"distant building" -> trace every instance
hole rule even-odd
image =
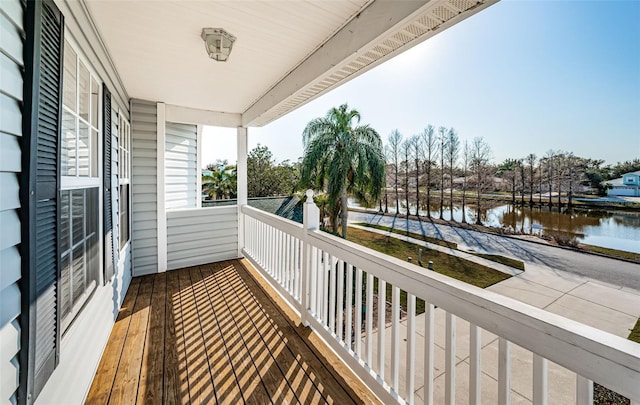
[[[607,196],[629,196],[640,197],[640,171],[636,171],[634,172],[626,173],[620,178],[610,180],[604,183],[612,187],[607,189]]]

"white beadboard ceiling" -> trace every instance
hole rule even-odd
[[[244,126],[263,125],[287,113],[329,90],[497,1],[493,0],[252,0],[217,1],[168,0],[156,1],[85,0],[89,11],[130,97],[219,112],[242,114]],[[225,29],[237,38],[228,61],[223,63],[214,61],[207,56],[200,34],[204,27]]]

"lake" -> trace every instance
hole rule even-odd
[[[559,212],[557,208],[549,209],[548,207],[536,208],[513,206],[509,204],[490,205],[486,202],[488,208],[482,210],[481,217],[483,224],[489,226],[510,228],[527,233],[531,232],[532,227],[541,226],[545,234],[555,231],[573,234],[583,243],[632,252],[640,253],[640,211],[616,211],[597,209],[576,209]],[[474,205],[466,205],[465,210],[466,221],[471,223],[475,222],[477,213]],[[453,216],[454,220],[459,222],[463,219],[461,206],[454,204]],[[432,204],[430,209],[432,217],[439,218],[439,208],[438,204]],[[450,220],[452,216],[447,205],[443,214],[443,219]],[[420,209],[420,216],[426,216],[426,210]],[[415,206],[411,205],[410,212],[415,214]],[[395,211],[395,205],[389,208],[390,213]],[[401,205],[401,213],[407,212]]]

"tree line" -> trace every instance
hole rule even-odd
[[[508,158],[499,163],[493,163],[490,145],[480,136],[470,140],[461,140],[455,128],[427,126],[421,133],[406,138],[397,130],[390,132],[385,146],[387,181],[383,197],[380,201],[380,210],[388,212],[390,205],[397,213],[401,212],[401,203],[408,214],[418,215],[423,207],[427,217],[431,217],[431,206],[436,203],[441,219],[447,204],[453,219],[453,201],[462,201],[462,221],[466,223],[465,212],[468,198],[472,198],[480,213],[484,194],[495,192],[510,194],[512,204],[545,205],[571,208],[576,194],[606,194],[606,181],[619,177],[626,173],[640,169],[640,159],[605,166],[603,160],[580,157],[569,151],[550,150],[540,157],[533,153],[520,157]],[[481,223],[478,215],[476,222]],[[412,204],[415,210],[411,212]]]

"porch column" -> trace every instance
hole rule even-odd
[[[158,272],[165,272],[167,269],[167,226],[166,211],[165,188],[165,161],[166,107],[164,103],[157,103],[157,119],[156,123],[157,127],[157,166],[156,168],[157,194],[157,252]]]
[[[244,225],[244,216],[242,212],[242,207],[248,203],[247,167],[248,143],[248,132],[246,127],[237,127],[237,196],[238,218],[238,257],[243,257],[242,250],[245,244],[244,235],[245,228]]]

